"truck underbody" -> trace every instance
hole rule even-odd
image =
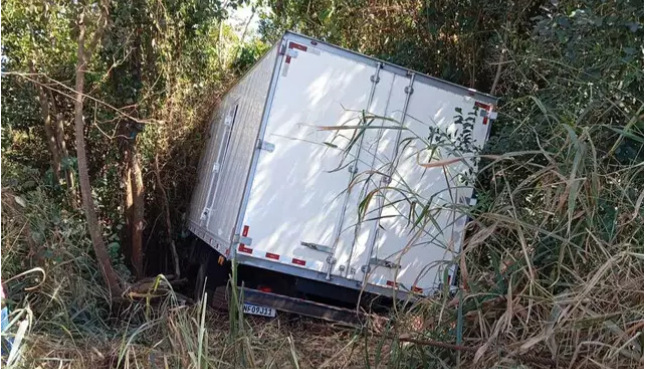
[[[301,315],[333,322],[355,325],[361,324],[368,319],[381,319],[380,315],[387,313],[394,303],[405,304],[395,299],[366,292],[290,275],[262,268],[239,264],[233,267],[233,262],[222,257],[206,243],[194,236],[190,241],[189,268],[192,272],[193,297],[197,302],[206,296],[208,306],[227,311],[236,298],[240,306],[245,303],[275,309],[281,312]],[[237,287],[236,296],[234,299],[231,289],[234,280]]]

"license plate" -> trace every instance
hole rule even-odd
[[[267,317],[275,317],[276,315],[276,309],[272,308],[261,306],[254,305],[245,303],[243,307],[243,313],[246,314],[262,316]]]

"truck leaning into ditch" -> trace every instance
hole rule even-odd
[[[238,285],[244,285],[245,312],[272,316],[279,310],[337,320],[349,320],[353,310],[337,308],[357,303],[359,295],[406,299],[432,294],[446,284],[455,283],[457,268],[456,256],[463,242],[468,207],[475,203],[472,183],[464,177],[477,171],[474,155],[486,142],[495,114],[496,98],[489,95],[288,31],[224,97],[213,115],[208,140],[199,167],[199,176],[192,198],[187,227],[196,237],[193,254],[199,266],[196,290],[223,290],[233,260],[238,267]]]

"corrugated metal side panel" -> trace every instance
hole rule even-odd
[[[220,110],[216,109],[212,114],[209,129],[206,137],[207,141],[198,166],[198,177],[192,195],[188,219],[196,224],[200,224],[200,217],[206,202],[207,194],[211,177],[211,170],[205,168],[210,166],[205,163],[213,163],[217,154],[217,129],[221,120]]]
[[[278,47],[274,46],[236,85],[227,92],[213,114],[208,142],[202,155],[198,172],[198,180],[195,186],[188,218],[190,228],[207,242],[214,243],[204,235],[208,233],[224,240],[229,240],[245,185],[246,178],[254,150],[263,110],[268,91]],[[229,154],[226,161],[220,171],[220,183],[213,202],[213,209],[208,224],[200,218],[209,198],[209,189],[215,191],[215,185],[211,186],[213,175],[212,171],[224,133],[223,124],[225,115],[231,106],[237,103],[238,108],[230,140]]]
[[[257,142],[258,133],[273,71],[278,47],[274,46],[268,53],[254,68],[251,72],[244,76],[241,80],[226,96],[226,105],[239,104],[233,127],[227,159],[223,164],[218,192],[215,196],[211,218],[206,229],[219,238],[229,241],[232,235],[244,191],[251,162]]]

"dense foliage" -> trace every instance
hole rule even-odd
[[[483,367],[508,362],[505,353],[531,353],[578,363],[590,359],[609,367],[636,367],[643,358],[643,88],[643,3],[635,1],[568,0],[564,1],[282,0],[234,1],[110,0],[108,21],[86,72],[85,131],[93,193],[113,263],[124,278],[136,278],[131,260],[133,207],[143,213],[143,249],[148,273],[173,273],[171,245],[179,240],[210,113],[229,84],[252,65],[283,31],[290,29],[501,97],[498,113],[477,180],[478,205],[468,213],[473,218],[463,253],[455,262],[461,265],[461,292],[455,301],[429,301],[419,305],[428,328],[418,334],[423,338],[454,339],[481,348],[467,360]],[[99,5],[82,2],[17,0],[2,3],[2,148],[3,226],[3,280],[33,266],[44,268],[50,279],[36,294],[25,293],[22,283],[11,288],[12,307],[29,306],[49,323],[37,327],[61,336],[86,337],[89,330],[101,330],[99,341],[118,336],[108,330],[108,296],[99,288],[90,291],[90,285],[101,283],[77,197],[77,171],[73,135],[73,94],[80,12],[88,13],[88,34],[98,33]],[[390,349],[392,364],[418,368],[441,358],[449,368],[461,360],[452,352],[396,343]],[[238,6],[252,3],[260,17],[259,36],[242,39],[226,21]],[[193,344],[200,330],[173,308],[166,332]],[[181,363],[194,363],[182,347],[174,346],[169,353]],[[185,322],[192,329],[178,332],[177,321]],[[141,205],[133,198],[139,188],[143,189]],[[220,359],[204,354],[207,361],[220,366]],[[289,362],[293,364],[293,341],[286,339],[291,350]],[[513,159],[494,159],[513,152]],[[154,337],[142,342],[156,344]]]
[[[156,245],[145,252],[150,256],[147,262],[150,272],[172,270],[168,248],[167,223],[158,217],[169,208],[172,237],[177,237],[195,177],[195,167],[204,139],[204,127],[220,93],[236,74],[248,67],[264,46],[254,39],[240,40],[234,30],[223,22],[240,2],[132,1],[114,1],[109,3],[107,27],[98,37],[98,48],[92,56],[86,77],[85,119],[90,178],[102,221],[113,248],[126,255],[130,255],[131,233],[128,229],[131,210],[144,212],[144,245]],[[4,36],[2,41],[3,69],[2,119],[4,168],[3,185],[17,185],[20,192],[42,187],[73,211],[78,205],[63,198],[77,196],[78,189],[73,178],[76,174],[73,133],[73,89],[78,31],[76,23],[81,11],[90,14],[88,33],[96,33],[97,9],[70,2],[8,1],[2,8]],[[143,182],[143,203],[137,206],[129,184],[133,178]],[[40,172],[35,181],[23,182],[24,167]],[[134,157],[140,173],[130,173]],[[71,172],[69,180],[62,178],[62,171]],[[158,186],[165,188],[164,199]]]

